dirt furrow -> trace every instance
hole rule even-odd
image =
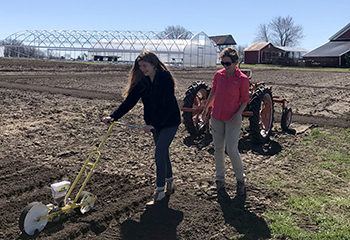
[[[0,82],[0,88],[15,89],[26,91],[44,92],[54,94],[61,94],[63,95],[77,97],[91,99],[95,99],[114,100],[114,101],[123,99],[119,96],[118,95],[105,92],[98,91],[92,90],[84,90],[71,88],[55,87],[28,84],[10,83],[6,82]]]
[[[315,126],[328,126],[345,128],[349,128],[350,126],[350,114],[349,116],[345,116],[341,118],[332,118],[323,116],[321,117],[309,115],[296,114],[292,114],[292,125],[294,121],[295,122],[301,124],[311,124]],[[275,121],[280,122],[281,117],[281,113],[275,113]]]
[[[324,86],[312,85],[308,85],[296,83],[282,83],[266,81],[265,83],[266,85],[279,86],[283,86],[297,88],[301,87],[306,88],[318,89],[335,90],[350,90],[350,87],[344,86],[345,87],[331,86]]]
[[[91,90],[84,90],[71,88],[67,88],[44,86],[35,85],[12,83],[4,82],[0,82],[0,87],[12,89],[17,89],[27,91],[46,92],[56,94],[61,94],[75,97],[91,99],[101,99],[106,100],[121,101],[122,97],[118,94],[110,94],[110,93]],[[350,118],[346,116],[343,118],[334,118],[313,116],[311,115],[293,114],[293,121],[303,124],[314,124],[320,126],[326,126],[343,127],[345,128],[350,127]],[[281,114],[276,113],[277,120],[281,118]],[[179,101],[179,105],[182,106],[182,101]],[[278,85],[287,85],[285,84],[275,84]],[[336,87],[333,88],[337,89]]]

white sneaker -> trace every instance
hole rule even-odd
[[[166,195],[165,196],[164,188],[162,189],[157,189],[155,190],[153,200],[152,200],[145,205],[147,206],[151,206],[155,205],[159,202],[164,199]]]

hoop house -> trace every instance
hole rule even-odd
[[[112,61],[126,63],[132,63],[139,53],[143,50],[151,50],[156,53],[165,64],[189,67],[202,67],[215,66],[217,58],[217,48],[214,42],[203,32],[196,34],[190,39],[169,39],[167,35],[151,31],[147,32],[115,31],[107,31],[47,30],[28,30],[23,32],[19,32],[11,35],[4,40],[5,50],[5,56],[59,59],[96,61]]]

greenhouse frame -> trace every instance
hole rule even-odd
[[[94,61],[105,61],[123,63],[133,63],[135,59],[142,50],[151,50],[159,57],[161,61],[169,65],[188,67],[208,67],[216,65],[218,56],[218,49],[215,43],[203,32],[198,33],[194,35],[189,39],[182,39],[180,35],[177,39],[171,39],[164,32],[120,31],[96,31],[74,30],[26,30],[28,31],[19,32],[12,34],[3,41],[5,48],[5,56],[16,57],[22,57],[69,60]]]

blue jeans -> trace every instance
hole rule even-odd
[[[172,127],[164,128],[159,131],[155,131],[153,134],[154,141],[156,146],[155,151],[156,173],[156,186],[161,188],[165,186],[165,178],[172,178],[173,173],[169,156],[169,147],[174,138],[178,128],[178,126],[174,126]]]

